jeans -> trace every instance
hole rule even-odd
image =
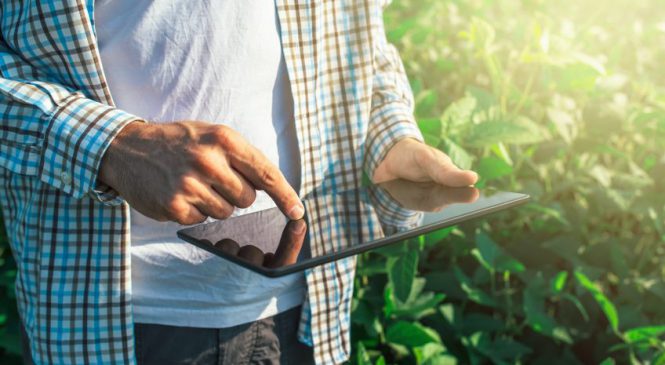
[[[135,323],[135,351],[138,365],[197,364],[201,365],[283,364],[305,365],[314,363],[312,348],[299,342],[297,336],[301,307],[296,307],[272,317],[228,328],[218,329],[180,327],[152,324]],[[27,341],[23,332],[24,357],[26,365],[31,363]]]

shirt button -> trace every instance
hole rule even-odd
[[[71,183],[71,176],[66,172],[62,172],[60,175],[61,181],[66,185],[70,185]]]

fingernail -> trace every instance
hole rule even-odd
[[[304,215],[304,207],[300,204],[293,207],[289,210],[288,215],[291,219],[299,219],[303,217]]]
[[[306,227],[305,221],[303,220],[299,220],[297,221],[293,222],[290,228],[292,233],[296,234],[300,234],[303,233]]]

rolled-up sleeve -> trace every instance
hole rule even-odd
[[[143,121],[139,117],[87,97],[81,92],[55,82],[49,82],[47,77],[42,77],[18,56],[0,44],[0,166],[14,173],[38,177],[43,182],[76,198],[81,198],[89,194],[102,201],[114,201],[111,189],[97,183],[97,176],[102,158],[113,139],[122,128],[133,121]]]
[[[373,66],[374,72],[372,80],[373,84],[371,107],[365,151],[364,168],[371,179],[377,166],[381,163],[392,146],[400,140],[409,137],[423,142],[422,135],[417,125],[413,114],[414,104],[414,98],[399,54],[395,47],[387,41],[382,15],[382,10],[390,1],[383,1],[378,11],[377,20],[373,30],[373,45],[374,51]]]

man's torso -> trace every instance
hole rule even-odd
[[[108,85],[117,107],[156,123],[184,120],[196,120],[226,125],[237,131],[281,169],[296,190],[300,179],[300,162],[293,118],[293,102],[280,43],[279,27],[274,0],[234,1],[230,0],[204,1],[160,0],[155,1],[97,0],[95,14],[99,50]],[[277,280],[264,278],[179,240],[175,232],[183,227],[174,222],[158,222],[131,209],[132,294],[134,321],[143,323],[212,328],[225,328],[267,317],[301,304],[304,299],[305,281],[302,273]],[[256,202],[248,209],[236,210],[235,215],[273,207],[271,198],[259,191]]]

